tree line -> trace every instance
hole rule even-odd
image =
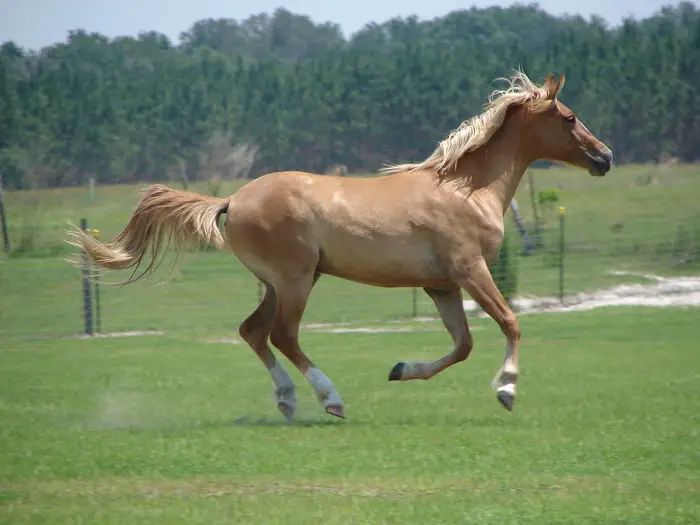
[[[244,144],[257,151],[249,176],[285,169],[324,171],[333,164],[345,164],[351,172],[374,171],[386,163],[418,160],[429,154],[441,138],[465,119],[481,111],[489,93],[498,86],[491,81],[520,66],[537,83],[550,73],[567,72],[567,83],[562,96],[594,133],[613,147],[618,163],[655,162],[670,156],[686,161],[700,160],[700,10],[685,1],[642,20],[627,19],[619,27],[609,27],[601,18],[554,17],[534,5],[456,11],[437,19],[396,18],[382,24],[370,24],[347,39],[335,23],[316,24],[306,17],[281,9],[242,20],[212,19],[198,21],[175,42],[156,32],[112,39],[82,30],[71,31],[66,41],[38,50],[25,50],[10,41],[0,47],[0,172],[9,188],[84,184],[90,176],[102,184],[174,178],[186,171],[191,179],[201,178],[206,169],[203,148],[215,137],[228,137],[231,149]]]

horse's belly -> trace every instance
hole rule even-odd
[[[370,285],[390,287],[448,287],[446,272],[432,246],[427,242],[419,238],[392,238],[384,236],[372,236],[339,235],[335,234],[321,243],[321,255],[318,269],[322,273]]]

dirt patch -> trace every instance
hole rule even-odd
[[[341,334],[348,333],[400,333],[415,332],[440,331],[436,329],[430,329],[422,327],[393,327],[388,326],[384,327],[345,327],[317,329],[311,331],[315,332]]]
[[[643,278],[652,281],[648,284],[639,284],[619,285],[611,288],[589,292],[583,292],[567,295],[562,303],[558,297],[518,297],[513,300],[513,307],[520,314],[585,311],[603,307],[618,306],[677,307],[700,307],[700,277],[664,277],[648,274],[616,271],[610,273],[614,275],[629,275]],[[464,307],[467,312],[475,312],[479,309],[474,301],[468,300],[464,302]]]
[[[132,392],[105,392],[97,405],[93,414],[87,422],[87,428],[93,430],[102,430],[136,428],[141,428],[146,426],[148,420],[141,412],[141,407],[144,397]]]
[[[167,333],[163,331],[151,330],[134,330],[136,331],[113,332],[101,333],[97,333],[91,336],[84,334],[80,334],[70,337],[81,338],[85,338],[89,339],[94,338],[103,338],[126,337],[134,337],[152,335],[164,335]]]
[[[211,343],[232,344],[244,344],[244,342],[239,339],[233,338],[217,338],[213,339],[205,339],[201,341]]]

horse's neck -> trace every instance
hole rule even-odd
[[[464,158],[458,165],[458,170],[464,171],[466,176],[470,179],[472,188],[483,196],[488,196],[488,200],[499,206],[503,214],[505,215],[526,170],[532,159],[522,153],[519,140],[520,134],[519,130],[513,129],[506,129],[501,132],[479,151]]]
[[[491,192],[501,207],[504,215],[507,211],[512,200],[522,179],[529,162],[525,162],[519,160],[509,165],[501,171],[495,181],[487,190]]]

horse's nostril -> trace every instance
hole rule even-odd
[[[605,159],[608,164],[610,168],[613,164],[613,153],[609,148],[606,152],[602,153],[602,157]]]

